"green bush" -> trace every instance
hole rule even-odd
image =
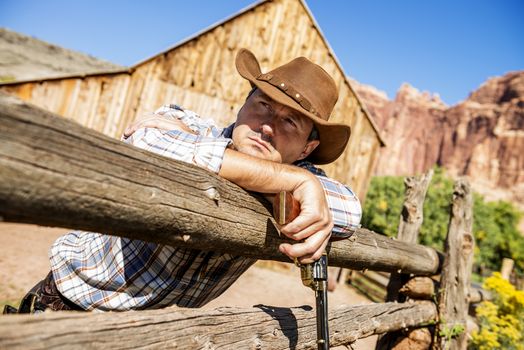
[[[512,204],[504,201],[492,202],[486,202],[479,194],[474,194],[474,217],[473,230],[476,241],[475,262],[478,268],[486,270],[499,270],[502,258],[507,257],[514,260],[518,272],[524,272],[524,237],[519,233],[517,226],[521,215]],[[363,214],[362,225],[371,230],[390,236],[396,236],[404,197],[403,177],[384,176],[386,177],[374,177],[371,182],[366,199]],[[424,204],[424,218],[419,237],[419,243],[442,250],[447,231],[453,187],[453,180],[449,178],[441,168],[436,168]]]

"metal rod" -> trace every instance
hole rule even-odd
[[[319,350],[329,350],[329,334],[328,321],[327,288],[327,282],[322,280],[319,284],[319,288],[315,291],[316,297],[317,333],[317,342]]]

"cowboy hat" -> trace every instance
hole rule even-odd
[[[299,57],[266,73],[262,73],[258,61],[252,52],[246,49],[240,49],[236,57],[236,67],[239,74],[250,82],[252,86],[259,88],[262,92],[275,101],[293,109],[312,120],[319,133],[319,145],[306,159],[316,164],[326,164],[335,161],[345,149],[351,133],[350,127],[344,124],[332,123],[328,121],[338,97],[338,91],[335,83],[331,76],[322,68],[303,57]]]

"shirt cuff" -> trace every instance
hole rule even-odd
[[[332,230],[333,237],[340,238],[347,238],[351,236],[360,225],[362,215],[362,211],[360,203],[356,195],[346,186],[338,182],[323,176],[318,176],[326,194],[326,198],[333,218],[334,226]]]

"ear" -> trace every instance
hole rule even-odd
[[[311,154],[311,152],[313,152],[319,144],[320,143],[319,140],[311,140],[307,142],[304,148],[304,149],[300,155],[297,160],[301,160],[305,158]]]

